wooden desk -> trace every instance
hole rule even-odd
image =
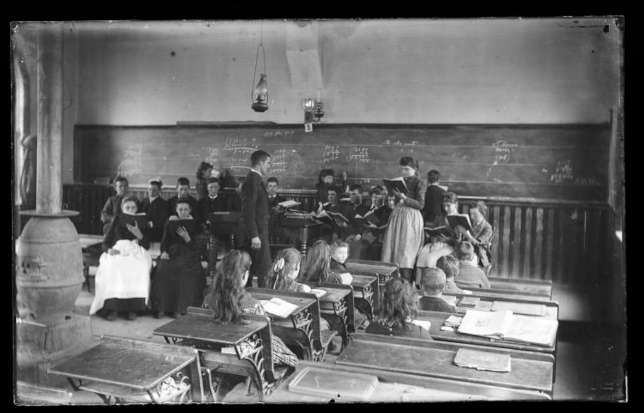
[[[465,313],[468,309],[483,310],[478,304],[476,307],[468,307],[459,305],[460,300],[464,297],[474,297],[479,298],[481,303],[485,303],[490,306],[495,301],[508,303],[509,309],[515,313],[520,314],[520,312],[513,309],[512,306],[516,306],[518,308],[521,304],[536,305],[543,305],[545,308],[545,313],[543,317],[550,319],[558,320],[559,306],[557,302],[550,301],[546,302],[522,298],[522,299],[509,298],[505,297],[498,297],[494,298],[485,295],[473,294],[449,293],[445,292],[444,297],[454,297],[456,300],[457,313]],[[422,309],[422,296],[419,305]]]
[[[189,307],[186,315],[176,319],[154,330],[152,334],[162,336],[166,341],[179,344],[193,346],[198,349],[203,369],[209,380],[210,391],[215,400],[217,390],[211,374],[216,371],[223,373],[246,376],[251,378],[257,389],[259,400],[263,400],[264,395],[271,392],[279,378],[273,367],[271,340],[271,328],[269,318],[264,316],[244,316],[243,323],[224,323],[213,320],[212,310]],[[235,354],[221,353],[221,347],[233,347]]]
[[[500,387],[540,392],[552,396],[554,373],[554,357],[544,354],[497,348],[493,350],[482,346],[423,340],[367,334],[355,334],[351,343],[336,360],[336,364],[356,366],[376,370],[384,370],[472,383],[477,383]],[[453,362],[454,357],[459,348],[507,354],[511,355],[511,371],[506,373],[478,370],[456,366]]]
[[[352,287],[348,285],[325,283],[320,283],[311,287],[324,290],[328,293],[319,298],[321,315],[328,321],[332,328],[339,332],[343,339],[343,346],[347,345],[349,338],[349,333],[355,331],[354,310],[354,300]]]
[[[497,277],[487,277],[491,285],[491,289],[496,290],[501,290],[511,292],[518,292],[532,295],[545,296],[552,299],[552,281],[548,280],[532,280],[512,279]]]
[[[273,333],[282,339],[285,343],[298,348],[305,359],[311,359],[315,361],[322,361],[326,352],[326,348],[321,337],[320,326],[320,310],[317,298],[314,294],[299,293],[260,288],[249,288],[245,289],[257,300],[269,300],[275,296],[298,307],[291,315],[288,319],[270,315]],[[288,320],[291,324],[285,323]]]
[[[380,286],[383,286],[389,279],[400,276],[398,268],[395,264],[387,263],[380,261],[349,259],[345,263],[346,268],[352,274],[375,276],[378,277]]]
[[[447,331],[441,330],[443,323],[451,314],[449,313],[429,311],[419,311],[416,319],[430,321],[430,335],[435,340],[484,346],[510,349],[550,354],[555,354],[556,350],[556,342],[548,346],[544,346],[533,344],[515,342],[504,340],[499,340],[483,337],[458,333],[457,331]]]
[[[430,402],[453,401],[502,400],[549,399],[546,395],[540,392],[512,389],[484,384],[462,382],[418,375],[339,364],[316,364],[304,361],[299,363],[295,372],[266,399],[266,403],[308,403],[351,402],[337,397],[332,399],[319,396],[296,393],[289,390],[288,384],[297,377],[298,373],[307,368],[317,368],[327,370],[332,379],[334,372],[375,375],[379,381],[369,403],[382,402]]]
[[[240,228],[241,212],[237,211],[222,211],[220,212],[214,212],[210,213],[209,218],[212,223],[212,231],[215,236],[220,235],[229,236],[231,248],[236,248],[236,235]]]
[[[107,405],[113,400],[117,402],[134,401],[163,402],[157,388],[163,380],[172,376],[177,376],[183,370],[189,367],[188,375],[190,379],[193,400],[196,400],[197,390],[204,394],[199,371],[199,359],[196,350],[143,341],[111,337],[103,337],[100,343],[80,354],[50,368],[48,373],[66,377],[74,390],[84,390],[96,393]],[[182,400],[186,392],[175,396]]]
[[[354,299],[358,304],[362,303],[366,310],[369,321],[372,321],[375,304],[373,299],[380,296],[380,290],[378,281],[378,277],[358,274],[352,274],[353,279],[351,285],[354,290]]]
[[[303,255],[307,253],[308,241],[310,234],[310,228],[316,228],[321,225],[321,223],[313,219],[310,214],[284,214],[279,221],[282,226],[285,227],[295,229],[299,231],[300,247],[300,251]]]
[[[477,296],[482,297],[488,299],[498,299],[496,298],[515,300],[529,300],[537,302],[546,303],[552,302],[552,300],[546,296],[535,295],[531,294],[526,294],[522,292],[510,292],[502,290],[497,290],[474,288],[466,287],[461,289],[471,292]]]

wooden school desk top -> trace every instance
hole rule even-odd
[[[466,287],[460,287],[464,290],[470,291],[477,296],[488,299],[494,299],[499,298],[509,300],[530,300],[530,301],[546,303],[553,302],[549,296],[529,294],[519,291],[499,290],[485,289]],[[450,295],[455,293],[445,293]]]
[[[552,282],[547,280],[532,280],[510,279],[495,277],[488,277],[490,284],[492,290],[501,290],[511,292],[519,292],[523,293],[552,297]]]
[[[512,342],[514,341],[500,340],[490,338],[458,333],[457,331],[447,331],[441,330],[444,321],[453,314],[449,313],[430,311],[419,311],[416,317],[419,320],[430,321],[430,336],[435,340],[484,346],[512,349],[524,351],[529,351],[543,353],[554,353],[556,348],[556,342],[549,346],[543,346],[535,344]]]
[[[357,288],[364,288],[377,281],[377,277],[375,276],[364,275],[356,274],[352,274],[352,284],[351,282],[352,287]]]
[[[276,297],[281,299],[297,306],[297,309],[290,315],[294,315],[302,311],[315,303],[316,299],[312,297],[297,297],[288,295],[280,294],[280,291],[276,290],[271,290],[270,292],[258,291],[253,288],[248,288],[247,291],[257,300],[269,300],[272,298]],[[282,318],[275,315],[271,314],[270,315],[271,318]]]
[[[319,286],[315,286],[316,290],[317,289],[325,290],[327,293],[318,299],[320,303],[337,303],[344,299],[347,295],[351,294],[351,289],[346,289],[336,288],[324,286],[325,287]]]
[[[196,360],[197,355],[196,350],[186,347],[175,346],[143,341],[104,337],[100,343],[84,352],[49,369],[49,373],[79,379],[99,382],[142,390],[151,389],[167,377],[182,369]]]
[[[351,342],[337,359],[335,363],[377,369],[381,369],[460,381],[551,393],[553,388],[554,368],[554,358],[549,355],[498,348],[494,349],[478,346],[427,340],[408,339],[370,334],[355,334]],[[494,353],[511,354],[511,372],[484,371],[456,366],[452,361],[460,348],[465,348]]]
[[[159,336],[198,340],[211,343],[233,346],[266,327],[267,323],[264,321],[244,319],[243,324],[218,322],[211,318],[201,315],[195,315],[187,314],[176,319],[154,330],[153,334]]]
[[[296,369],[287,380],[278,387],[265,401],[271,403],[317,403],[342,402],[355,402],[359,400],[342,398],[342,388],[338,386],[338,392],[334,397],[296,392],[289,389],[289,385],[298,378],[298,375],[307,369],[313,369],[325,382],[325,387],[333,389],[333,381],[339,372],[357,377],[368,375],[375,376],[374,372],[364,372],[350,366],[333,365],[325,363],[316,363],[300,361]],[[486,400],[487,398],[482,396],[469,394],[462,392],[442,390],[397,382],[391,382],[392,378],[386,382],[379,380],[372,395],[362,402],[375,403],[373,402],[451,401]]]
[[[558,303],[551,301],[545,302],[537,300],[527,299],[512,299],[505,297],[490,297],[486,295],[482,295],[477,292],[472,294],[467,294],[448,292],[444,292],[443,295],[447,298],[455,296],[457,312],[464,313],[470,309],[485,311],[490,311],[489,307],[485,308],[481,308],[482,303],[490,307],[494,301],[502,302],[508,306],[508,309],[517,314],[521,314],[521,306],[526,304],[530,306],[545,306],[545,313],[542,315],[527,314],[527,315],[543,317],[554,320],[558,320],[559,310]],[[467,297],[480,298],[480,303],[473,307],[462,306],[458,304],[463,297]]]

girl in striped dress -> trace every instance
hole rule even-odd
[[[413,284],[413,269],[418,254],[423,245],[424,237],[424,223],[421,211],[424,205],[424,185],[417,176],[417,165],[412,157],[402,157],[400,161],[401,173],[407,188],[407,195],[396,191],[392,194],[396,197],[396,205],[390,216],[386,232],[384,237],[381,260],[385,262],[396,264],[399,268],[401,276]]]

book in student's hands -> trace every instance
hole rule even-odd
[[[298,307],[294,304],[288,302],[277,297],[274,297],[269,300],[260,300],[260,303],[265,312],[273,315],[278,317],[285,318],[289,317]]]
[[[119,215],[119,225],[126,229],[127,229],[127,225],[135,226],[135,223],[142,231],[149,227],[147,225],[148,219],[146,213],[138,213],[133,215],[122,213],[124,214]]]
[[[193,233],[195,229],[195,220],[192,218],[188,219],[184,219],[170,220],[167,223],[167,229],[168,233],[176,234],[179,227],[185,228],[188,232]]]
[[[511,372],[511,356],[507,354],[461,348],[457,352],[453,360],[454,364],[461,367],[472,368],[478,370],[483,370],[499,372]]]
[[[349,224],[349,219],[342,214],[341,213],[324,210],[318,214],[313,215],[313,218],[321,222],[326,223],[333,226],[339,226],[343,224],[341,223]]]
[[[452,230],[449,228],[445,226],[431,227],[427,227],[427,225],[424,229],[426,233],[430,238],[433,237],[442,237],[449,238],[452,234]]]
[[[530,303],[508,302],[506,301],[494,301],[491,307],[491,311],[498,311],[509,310],[516,314],[520,314],[536,316],[544,316],[546,312],[546,307],[544,304]]]
[[[403,177],[397,177],[399,178],[387,179],[383,179],[383,182],[386,187],[389,194],[393,194],[395,190],[403,194],[407,194],[408,190]]]
[[[450,214],[446,217],[451,228],[455,228],[460,225],[467,230],[471,231],[472,227],[469,215],[465,214]]]
[[[297,206],[301,205],[301,203],[294,200],[287,200],[279,203],[277,204],[281,207],[286,209],[293,208]]]

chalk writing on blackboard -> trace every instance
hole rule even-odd
[[[117,174],[121,176],[129,177],[133,175],[142,173],[142,169],[141,167],[142,163],[143,145],[140,143],[135,143],[128,146],[123,152],[122,159],[117,168]]]
[[[274,131],[265,131],[264,133],[264,137],[270,137],[285,136],[289,136],[295,134],[295,131],[291,130],[282,131],[278,130]]]
[[[562,183],[568,183],[573,182],[574,179],[572,162],[569,160],[557,161],[554,173],[550,175],[550,181],[557,184]]]
[[[341,154],[340,150],[339,145],[324,145],[323,152],[323,163],[325,164],[330,163],[339,159]]]
[[[270,174],[277,175],[285,173],[288,167],[287,156],[286,149],[278,149],[272,153],[271,161]]]
[[[369,163],[370,161],[368,147],[355,146],[351,148],[351,152],[348,156],[348,161],[355,161],[361,163]]]
[[[510,143],[504,140],[498,140],[492,145],[494,149],[494,160],[487,172],[487,178],[489,178],[492,171],[494,167],[498,165],[510,163],[511,161],[511,156],[513,152],[518,145]]]
[[[245,169],[249,168],[250,160],[250,155],[255,151],[259,149],[255,139],[251,140],[247,138],[239,137],[227,137],[224,142],[223,153],[224,151],[223,158],[225,158],[226,162],[230,164],[230,168],[237,169]]]

